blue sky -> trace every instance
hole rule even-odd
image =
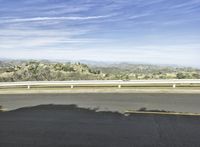
[[[23,59],[41,59],[64,60],[87,60],[116,62],[130,62],[156,64],[173,64],[200,67],[200,0],[0,0],[0,58]]]

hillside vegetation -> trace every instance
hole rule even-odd
[[[106,66],[89,66],[85,64],[77,63],[57,63],[45,61],[0,61],[0,82],[15,81],[53,81],[76,80],[123,80],[146,79],[176,79],[174,78],[183,79],[200,79],[200,70],[192,68],[182,68],[162,66],[146,65],[122,64],[114,64]]]

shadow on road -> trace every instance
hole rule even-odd
[[[140,146],[152,146],[167,147],[172,146],[174,147],[199,146],[200,142],[199,138],[200,134],[200,117],[194,116],[174,116],[136,114],[131,114],[128,116],[115,112],[96,112],[96,110],[87,109],[83,108],[79,108],[75,105],[41,105],[33,107],[21,108],[16,110],[0,113],[0,146],[6,147],[25,146],[34,147],[41,146],[56,147],[73,146],[77,147],[82,146],[92,147],[101,146],[125,147]]]

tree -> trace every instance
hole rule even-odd
[[[187,77],[182,73],[177,73],[176,76],[178,79],[183,79]]]
[[[200,79],[200,74],[196,73],[195,72],[192,76],[193,78]]]

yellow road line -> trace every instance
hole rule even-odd
[[[3,108],[5,109],[0,109],[0,112],[8,111],[8,109],[7,109]]]
[[[200,113],[192,113],[178,112],[155,112],[141,111],[132,111],[129,110],[125,111],[125,114],[148,114],[163,115],[173,115],[188,116],[200,116]]]

